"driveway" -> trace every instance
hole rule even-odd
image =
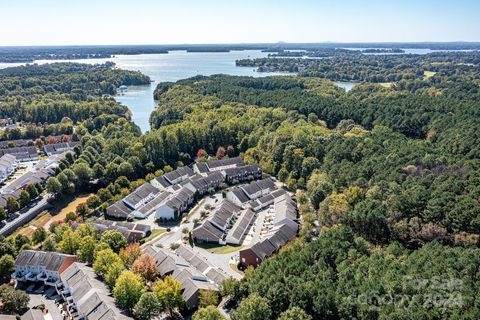
[[[194,227],[193,221],[196,219],[200,219],[201,213],[204,209],[206,205],[211,205],[209,206],[215,207],[219,205],[222,199],[222,194],[221,192],[211,196],[207,196],[200,200],[198,204],[190,210],[188,214],[182,221],[179,225],[170,227],[171,231],[167,233],[165,233],[154,239],[148,244],[156,245],[160,245],[165,248],[169,248],[171,244],[176,243],[180,243],[183,236],[182,229],[187,228],[191,231]],[[169,227],[167,226],[161,226],[164,227]]]
[[[215,254],[208,251],[204,249],[194,246],[196,247],[191,248],[193,251],[206,260],[210,264],[217,267],[223,271],[228,275],[239,280],[244,276],[242,274],[238,273],[231,268],[230,265],[235,263],[235,258],[239,253],[238,251],[230,253],[224,254]]]
[[[41,294],[33,293],[29,293],[30,300],[29,303],[29,308],[33,308],[34,307],[42,304],[45,305],[46,309],[48,310],[48,314],[45,314],[44,317],[46,320],[48,319],[52,319],[54,320],[59,319],[63,319],[63,317],[57,305],[56,305],[54,300],[48,299],[44,296]]]

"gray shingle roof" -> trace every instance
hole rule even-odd
[[[274,222],[276,223],[284,219],[289,219],[293,221],[297,220],[297,211],[295,202],[294,202],[288,194],[284,194],[284,195],[276,199],[275,200],[274,207],[275,215]]]
[[[14,147],[24,147],[29,145],[29,144],[34,142],[33,140],[25,139],[15,139],[17,140],[1,141],[0,142],[0,148],[8,148],[9,144],[12,143],[16,146]]]
[[[250,248],[255,254],[258,257],[262,260],[263,260],[267,257],[271,256],[276,249],[268,240],[269,239],[263,239],[265,240],[256,243]]]
[[[198,172],[203,173],[205,173],[209,171],[208,167],[206,163],[199,163],[201,162],[195,164],[195,165],[197,168]]]
[[[143,251],[150,254],[153,258],[157,266],[157,269],[162,276],[170,274],[181,284],[182,290],[182,296],[185,301],[187,309],[191,309],[197,306],[198,302],[198,295],[200,290],[218,290],[218,285],[228,277],[219,270],[213,267],[205,260],[201,257],[196,255],[192,250],[181,244],[175,254],[166,249],[162,248],[146,247]]]
[[[105,284],[97,278],[95,272],[84,264],[80,263],[74,263],[61,273],[60,278],[67,286],[75,302],[79,314],[85,316],[88,320],[93,319],[97,320],[112,319],[128,319],[115,304],[113,298],[109,296],[109,291]]]
[[[243,175],[247,176],[252,174],[257,173],[262,171],[260,167],[258,165],[254,164],[255,165],[238,166],[240,167],[229,168],[224,170],[226,175],[229,176],[234,176]]]
[[[243,166],[244,164],[243,160],[239,157],[233,157],[235,158],[230,158],[219,160],[215,160],[207,161],[207,165],[210,170],[220,167],[234,165],[239,166]]]
[[[57,252],[48,252],[33,250],[23,250],[17,257],[15,262],[15,266],[27,266],[34,267],[39,266],[43,267],[49,271],[57,271],[57,273],[67,258],[77,257],[73,255],[69,255]]]
[[[2,155],[9,154],[14,155],[17,159],[32,158],[38,158],[38,155],[36,147],[32,146],[28,146],[30,147],[18,147],[12,148],[0,149],[0,156],[4,156]]]
[[[147,182],[136,189],[122,200],[128,205],[135,206],[140,202],[146,198],[152,195],[158,194],[160,191],[149,183]]]
[[[227,226],[229,221],[235,213],[239,212],[242,208],[227,200],[224,200],[219,208],[215,211],[213,215],[209,220],[220,228],[224,230],[225,230]]]
[[[223,236],[224,232],[207,220],[203,224],[192,230],[192,234],[194,238],[200,240],[204,241],[215,242],[221,240]]]
[[[236,188],[231,191],[239,200],[242,204],[248,202],[250,200],[247,196],[242,189],[238,188]]]
[[[42,311],[37,309],[30,309],[24,314],[19,318],[22,320],[44,320],[44,316]],[[1,320],[1,315],[0,318]]]
[[[109,216],[126,219],[130,214],[133,210],[131,208],[127,207],[123,201],[123,199],[122,199],[118,201],[109,206],[106,210],[106,214]]]
[[[166,200],[171,194],[172,193],[166,191],[156,195],[156,197],[138,209],[139,212],[145,215],[152,211],[153,210]]]
[[[194,175],[194,173],[192,169],[187,166],[183,166],[178,168],[177,169],[170,172],[163,174],[164,178],[170,182],[174,181],[180,178],[182,178],[182,180],[184,180],[189,177]]]
[[[80,142],[76,141],[78,142],[64,142],[60,143],[48,144],[44,146],[44,150],[47,155],[57,154],[65,152],[71,150],[73,150],[76,145],[80,144]]]
[[[182,187],[182,188],[170,197],[168,199],[165,203],[167,206],[177,211],[178,211],[184,206],[188,203],[189,199],[193,198],[194,194],[192,191],[185,187]]]
[[[156,177],[155,180],[156,181],[163,187],[166,188],[170,186],[171,184],[167,181],[163,175],[162,176]]]
[[[250,209],[245,209],[230,230],[228,235],[240,241],[245,234],[253,220],[255,213]]]
[[[274,190],[275,188],[275,184],[272,178],[267,178],[262,180],[254,181],[241,187],[247,195],[251,198],[253,194],[254,194],[261,190],[269,190],[267,189]]]

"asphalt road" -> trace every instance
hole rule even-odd
[[[14,232],[19,228],[26,224],[32,220],[40,213],[51,206],[48,202],[48,200],[52,195],[48,194],[39,199],[34,206],[30,208],[25,212],[20,214],[18,218],[9,222],[4,226],[0,229],[0,233],[4,236],[8,236]]]

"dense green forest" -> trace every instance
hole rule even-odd
[[[441,98],[408,94],[388,96],[383,90],[370,92],[367,103],[360,88],[347,94],[327,81],[319,79],[286,77],[256,79],[224,76],[202,77],[181,81],[160,96],[159,107],[152,113],[151,122],[155,129],[144,137],[149,154],[164,153],[151,159],[163,159],[180,152],[193,153],[201,147],[212,153],[220,145],[232,145],[250,161],[260,163],[267,172],[276,175],[292,189],[306,187],[314,207],[319,209],[320,216],[329,226],[344,221],[372,241],[384,243],[394,240],[402,241],[405,245],[414,246],[435,239],[447,243],[459,241],[468,235],[475,244],[480,233],[478,195],[480,142],[477,134],[478,122],[478,102],[448,99],[442,103]],[[157,139],[165,136],[163,149]],[[403,107],[403,113],[396,112]],[[365,119],[357,122],[351,119]]]
[[[336,81],[364,81],[378,83],[386,83],[395,82],[395,87],[401,90],[406,89],[410,91],[423,90],[432,95],[437,92],[430,87],[443,89],[457,83],[462,82],[463,87],[457,87],[451,92],[469,90],[473,90],[472,85],[461,80],[478,81],[478,66],[480,59],[480,52],[476,51],[468,52],[438,52],[422,55],[405,55],[401,54],[387,55],[368,55],[355,51],[338,51],[327,53],[312,51],[307,51],[304,55],[315,57],[329,57],[324,59],[281,58],[283,57],[237,60],[237,66],[256,67],[260,71],[276,71],[299,72],[300,76],[321,77]]]
[[[21,121],[31,123],[59,123],[63,117],[67,117],[76,122],[107,115],[125,116],[129,111],[127,107],[117,104],[113,98],[103,95],[112,95],[116,93],[116,89],[121,85],[131,85],[146,84],[151,81],[148,77],[138,72],[127,71],[114,68],[114,64],[109,63],[102,65],[93,65],[66,63],[61,64],[37,65],[0,69],[0,118],[11,118],[16,121]]]
[[[478,67],[464,73],[461,66],[457,72],[440,74],[439,79],[421,79],[423,90],[410,90],[405,87],[388,88],[365,82],[347,93],[328,80],[311,77],[279,77],[257,78],[224,76],[199,77],[159,85],[155,94],[160,106],[151,114],[152,131],[143,138],[154,163],[180,153],[192,154],[201,147],[212,153],[219,146],[231,145],[248,162],[259,163],[266,172],[276,175],[291,190],[304,189],[301,211],[305,220],[311,221],[309,205],[316,209],[321,237],[306,236],[256,270],[249,272],[243,282],[229,286],[224,290],[240,305],[232,315],[233,319],[261,319],[247,316],[249,311],[274,319],[297,306],[316,319],[416,319],[475,318],[479,317],[478,303],[480,215],[480,140],[477,132],[480,125]],[[445,300],[434,302],[435,293]],[[384,301],[393,297],[401,301]],[[304,223],[309,231],[316,229]]]

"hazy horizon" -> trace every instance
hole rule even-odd
[[[272,42],[233,42],[201,43],[129,43],[107,44],[57,44],[35,45],[0,45],[0,47],[78,47],[112,47],[119,46],[117,47],[130,46],[163,46],[167,47],[186,46],[210,46],[223,45],[227,46],[244,45],[265,45],[286,44],[290,45],[303,44],[313,45],[314,44],[324,45],[339,44],[413,44],[428,44],[469,43],[467,44],[476,43],[480,43],[480,41],[463,41],[459,40],[457,41],[454,40],[450,41],[366,41],[344,42],[329,41],[323,42],[288,42],[284,41]]]
[[[206,0],[201,2],[192,0],[166,1],[139,0],[135,1],[89,0],[78,2],[55,0],[36,1],[32,0],[22,0],[13,2],[0,2],[2,17],[0,24],[0,46],[130,45],[230,44],[276,43],[280,41],[290,43],[444,42],[480,42],[480,21],[478,17],[480,3],[470,0],[449,1],[443,0],[405,1],[394,3],[377,0],[358,1],[346,0],[340,2],[304,0],[297,1],[287,0],[267,0],[260,2],[251,0],[235,1]]]

